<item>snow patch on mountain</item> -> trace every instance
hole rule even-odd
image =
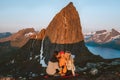
[[[28,33],[27,33],[23,36],[28,37],[29,37],[29,38],[36,35],[36,33],[34,32],[30,32]]]
[[[87,33],[83,36],[85,36],[85,42],[88,42],[93,41],[97,43],[107,43],[111,41],[116,39],[120,39],[120,31],[118,31],[114,29],[110,30],[112,31],[103,30],[94,32],[94,34],[92,33]]]

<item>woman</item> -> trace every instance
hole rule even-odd
[[[66,51],[68,52],[65,52],[66,62],[67,69],[69,73],[71,71],[73,76],[75,76],[75,70],[74,61],[72,57],[70,52]]]
[[[54,51],[54,53],[52,57],[48,63],[48,65],[46,71],[48,75],[54,75],[58,72],[59,72],[58,59],[57,58],[58,52],[56,51]]]

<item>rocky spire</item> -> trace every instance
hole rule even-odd
[[[69,44],[79,42],[83,40],[82,30],[81,27],[80,20],[78,12],[77,12],[75,7],[74,7],[72,2],[70,2],[67,6],[62,9],[53,19],[49,25],[46,30],[46,36],[47,36],[49,37],[51,42],[53,43],[62,44]]]
[[[74,8],[73,3],[70,3],[60,11],[53,19],[46,29],[45,36],[43,44],[43,55],[45,62],[45,63],[49,63],[48,62],[52,56],[55,50],[56,51],[62,51],[60,50],[66,51],[70,51],[73,56],[74,54],[75,58],[75,64],[80,64],[81,61],[81,64],[83,60],[87,58],[88,58],[87,60],[93,59],[93,55],[91,54],[87,48],[84,43],[84,39],[83,37],[81,25],[79,16],[78,11],[77,13],[75,6]],[[87,62],[86,59],[85,61]]]

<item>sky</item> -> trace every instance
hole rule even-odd
[[[46,28],[49,24],[55,15],[64,7],[70,2],[74,2],[73,3],[77,10],[79,14],[82,27],[82,30],[84,33],[96,31],[105,29],[110,30],[113,28],[114,28],[120,31],[120,0],[0,0],[0,33],[3,32],[16,32],[19,30],[27,28],[33,28],[37,31],[39,31],[43,28]]]

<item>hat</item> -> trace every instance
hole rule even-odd
[[[60,51],[60,54],[64,54],[64,51]]]

